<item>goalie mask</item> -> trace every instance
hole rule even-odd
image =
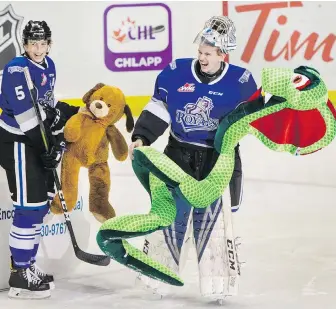
[[[223,53],[227,54],[232,50],[236,49],[236,37],[235,33],[236,29],[231,19],[226,16],[215,16],[206,21],[203,29],[199,32],[194,41],[194,43],[199,44],[206,44],[211,46],[218,47]]]

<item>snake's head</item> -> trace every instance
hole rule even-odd
[[[305,66],[301,66],[295,69],[279,68],[264,68],[262,71],[262,85],[263,91],[267,94],[283,98],[288,102],[290,108],[297,110],[308,110],[316,108],[320,105],[325,104],[328,99],[328,93],[326,85],[320,77],[319,72],[312,68]]]

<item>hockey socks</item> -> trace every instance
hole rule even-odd
[[[43,222],[43,219],[46,214],[48,210],[48,207],[41,207],[41,209],[33,209],[35,210],[28,209],[16,208],[15,213],[10,231],[9,240],[9,244],[12,257],[13,261],[13,266],[17,268],[26,268],[30,267],[32,261],[34,261],[38,248],[40,240],[41,226]]]

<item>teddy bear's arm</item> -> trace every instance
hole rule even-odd
[[[77,114],[71,117],[67,122],[64,129],[64,136],[67,142],[75,142],[80,139],[81,133],[81,126],[83,122],[84,118],[84,115],[80,113],[77,113]]]
[[[118,129],[113,125],[112,125],[107,128],[107,137],[111,145],[112,151],[116,159],[120,161],[124,161],[127,157],[128,153],[128,147],[126,141],[124,137]]]

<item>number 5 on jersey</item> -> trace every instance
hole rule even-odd
[[[15,92],[18,100],[23,100],[25,98],[25,94],[23,90],[23,86],[21,85],[16,87],[15,88]]]

